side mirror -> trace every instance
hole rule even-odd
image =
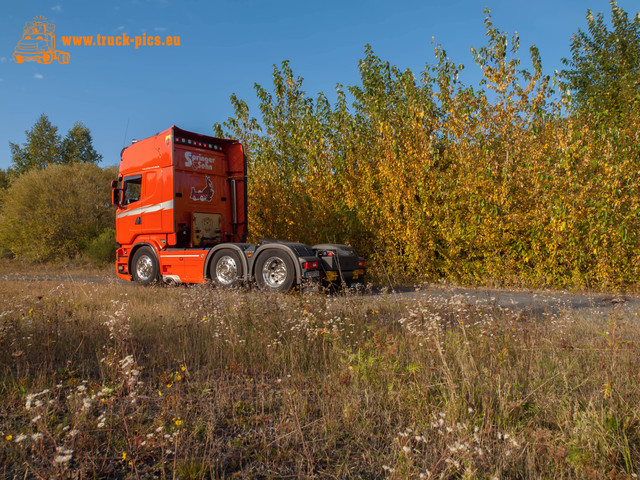
[[[121,204],[122,189],[118,188],[112,187],[112,205],[113,205],[120,208]]]

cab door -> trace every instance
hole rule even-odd
[[[116,218],[117,244],[126,245],[133,243],[134,239],[141,233],[142,217],[142,210],[140,201],[142,197],[142,175],[129,175],[122,178],[122,194],[121,203],[116,213]]]

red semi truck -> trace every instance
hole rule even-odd
[[[350,285],[363,282],[366,266],[365,261],[349,246],[338,244],[321,244],[311,247],[300,243],[276,240],[263,240],[256,244],[247,243],[247,220],[246,156],[241,142],[192,133],[174,126],[158,134],[134,143],[122,151],[118,179],[112,182],[112,202],[116,207],[117,274],[120,278],[146,284],[158,281],[181,283],[202,283],[210,281],[219,286],[228,287],[255,282],[261,289],[273,291],[288,291],[308,280],[321,280],[326,283]]]

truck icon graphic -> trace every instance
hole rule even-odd
[[[36,61],[42,64],[49,64],[55,59],[61,64],[69,64],[70,54],[55,49],[55,25],[45,21],[46,19],[42,17],[36,17],[33,21],[27,22],[24,27],[24,31],[22,37],[15,47],[13,58],[16,63],[22,63],[25,61]]]

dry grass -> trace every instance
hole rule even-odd
[[[1,288],[0,337],[0,462],[3,478],[426,478],[635,478],[640,458],[638,317],[631,312],[603,318],[579,318],[569,313],[532,318],[490,308],[469,307],[461,300],[435,301],[424,298],[402,302],[384,296],[372,297],[306,295],[272,296],[255,292],[222,292],[207,287],[141,288],[134,285],[4,281]]]
[[[83,259],[55,262],[39,262],[10,258],[0,258],[0,277],[26,277],[30,278],[37,277],[50,277],[63,278],[69,281],[73,279],[117,279],[113,263],[100,268],[91,265],[88,261]]]

